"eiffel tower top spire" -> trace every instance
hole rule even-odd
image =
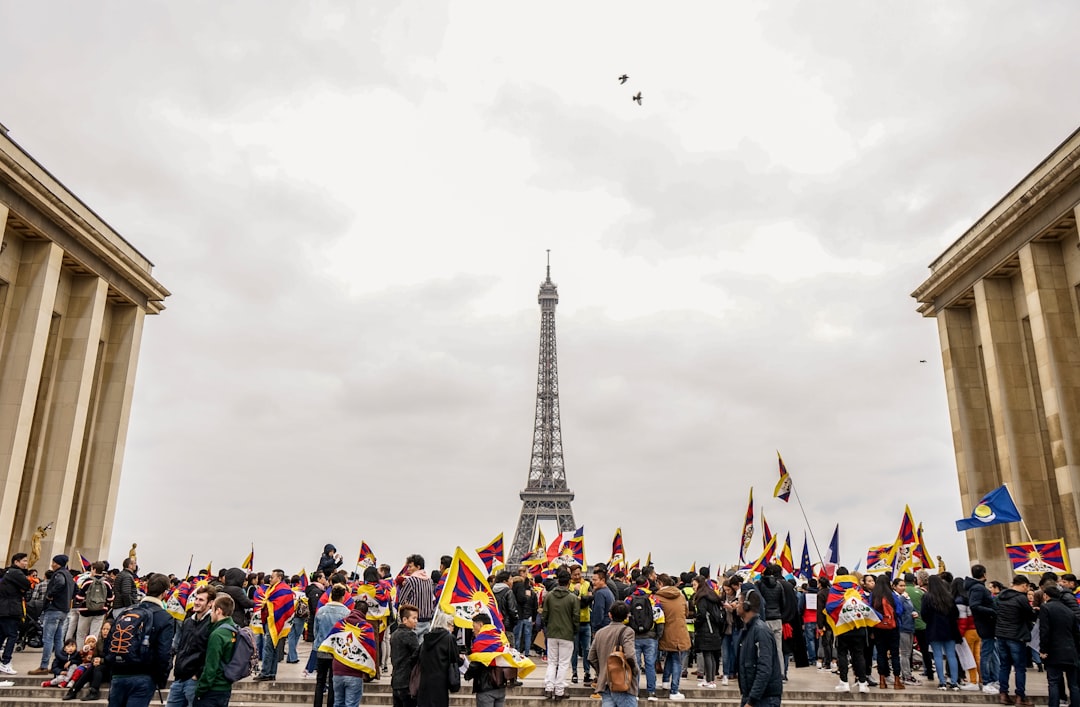
[[[560,532],[575,530],[575,525],[571,505],[574,495],[567,486],[562,445],[555,321],[555,310],[559,300],[557,287],[551,279],[550,266],[550,250],[548,250],[546,278],[540,285],[538,300],[541,310],[541,325],[532,453],[526,488],[519,493],[523,506],[514,540],[508,559],[508,565],[514,567],[532,550],[538,520],[555,520]]]

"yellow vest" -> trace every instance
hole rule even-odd
[[[584,580],[575,589],[573,585],[570,586],[571,591],[576,591],[579,595],[579,597],[584,597],[589,593],[590,584]],[[590,623],[591,619],[591,608],[587,607],[580,610],[580,623]]]

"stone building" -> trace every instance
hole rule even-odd
[[[966,513],[989,491],[1006,482],[1035,540],[1065,539],[1073,569],[1080,568],[1080,379],[1080,241],[1077,230],[1077,209],[1080,204],[1080,129],[1057,148],[930,265],[930,276],[913,294],[923,315],[937,320],[962,503]],[[966,532],[970,559],[987,565],[997,578],[1011,576],[1003,544],[1027,540],[1020,523],[991,526]]]
[[[0,125],[0,543],[0,555],[5,563],[13,552],[28,550],[37,527],[55,524],[41,544],[41,569],[54,554],[81,552],[92,559],[105,556],[109,548],[145,315],[160,313],[168,292],[152,275],[152,263],[11,139]]]

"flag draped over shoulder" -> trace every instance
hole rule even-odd
[[[286,582],[280,582],[268,589],[264,600],[267,611],[266,628],[268,636],[275,646],[280,639],[288,635],[291,627],[290,622],[295,612],[295,595],[291,587]]]
[[[332,586],[327,588],[319,599],[318,603],[319,609],[331,601]],[[352,592],[347,592],[341,603],[351,610],[355,604],[355,598]]]
[[[254,604],[255,617],[257,618],[266,597],[267,585],[256,585],[253,591],[252,600]],[[261,620],[253,620],[249,626],[254,634],[263,634],[263,628]],[[327,601],[329,598],[329,588],[326,594]]]
[[[842,575],[836,577],[831,585],[825,607],[826,618],[833,631],[834,636],[839,636],[857,628],[872,627],[880,622],[881,617],[866,601],[859,590],[856,578],[852,575]]]
[[[372,625],[366,621],[358,626],[342,620],[336,623],[326,638],[317,649],[321,652],[331,654],[334,659],[353,669],[374,677],[377,672],[376,666],[377,644],[376,632]]]
[[[746,563],[746,554],[749,550],[750,545],[754,532],[753,487],[750,488],[748,505],[744,519],[739,556],[740,563]]]
[[[527,677],[535,668],[535,664],[529,659],[511,647],[504,633],[500,631],[492,624],[487,624],[474,636],[469,657],[470,662],[478,662],[488,666],[494,665],[504,667],[518,668],[518,678]]]
[[[969,517],[955,521],[958,532],[1002,523],[1017,522],[1021,521],[1021,515],[1014,502],[1007,487],[1003,485],[987,494],[978,502]]]
[[[617,528],[612,543],[612,552],[608,564],[608,570],[611,572],[626,568],[626,559],[622,533],[621,528]]]
[[[795,575],[795,569],[790,544],[790,533],[788,533],[784,544],[779,555],[779,563],[783,572],[787,575]]]
[[[782,500],[788,503],[792,488],[792,481],[780,454],[777,450],[780,478],[774,490],[774,497]]]
[[[1040,574],[1044,572],[1067,573],[1071,572],[1063,538],[1054,540],[1024,543],[1006,544],[1006,551],[1014,572],[1026,574]]]
[[[361,543],[356,566],[366,569],[368,567],[374,566],[378,563],[376,557],[373,551],[365,541],[362,541]]]
[[[379,580],[374,583],[362,583],[358,585],[354,596],[366,599],[368,608],[366,614],[367,620],[372,623],[379,632],[385,630],[391,613],[391,591],[392,585],[389,580]]]
[[[504,556],[503,533],[501,533],[485,546],[476,549],[477,554],[484,565],[489,575],[497,568],[504,566]]]
[[[500,632],[504,632],[504,624],[492,591],[484,576],[461,548],[456,547],[451,565],[446,574],[447,580],[438,602],[439,608],[444,612],[453,616],[455,625],[464,628],[471,628],[473,616],[484,611],[491,616],[493,624]]]
[[[798,573],[799,578],[803,580],[807,580],[813,576],[813,567],[809,553],[806,535],[804,531],[804,543],[802,551]]]
[[[179,621],[183,621],[186,615],[186,609],[189,598],[195,586],[190,581],[182,581],[170,592],[165,602],[165,609],[172,617]]]

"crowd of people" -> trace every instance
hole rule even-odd
[[[1051,707],[1057,707],[1066,689],[1074,703],[1080,700],[1077,669],[1080,617],[1075,576],[1048,573],[1035,583],[1016,575],[1008,587],[987,579],[985,567],[974,565],[968,578],[947,573],[861,574],[838,568],[832,582],[856,582],[861,599],[873,612],[874,622],[842,630],[830,616],[830,578],[785,578],[779,565],[769,565],[751,582],[736,574],[712,578],[708,569],[672,576],[648,567],[627,574],[622,568],[567,566],[545,572],[497,570],[489,579],[493,602],[474,615],[471,629],[455,625],[454,616],[439,610],[439,597],[453,558],[442,556],[439,569],[428,572],[423,556],[411,554],[395,576],[389,565],[364,566],[362,574],[343,572],[341,555],[328,543],[311,575],[289,577],[279,569],[263,575],[230,567],[213,576],[140,575],[133,557],[116,570],[99,561],[73,576],[65,555],[56,555],[40,581],[23,552],[15,554],[0,583],[0,673],[14,674],[12,651],[31,623],[41,629],[41,664],[28,673],[64,691],[64,699],[98,700],[107,681],[110,705],[148,705],[154,693],[167,689],[170,707],[215,707],[228,704],[234,681],[251,673],[255,681],[276,680],[279,662],[300,663],[300,642],[312,643],[301,676],[313,679],[314,707],[355,707],[362,699],[364,683],[388,677],[395,707],[447,707],[462,678],[470,682],[479,707],[503,707],[507,689],[520,684],[516,670],[470,658],[474,640],[486,640],[497,622],[516,654],[546,665],[543,693],[551,701],[568,699],[570,685],[584,683],[605,707],[628,707],[639,700],[685,699],[681,687],[692,671],[700,689],[736,684],[745,705],[779,706],[791,666],[837,673],[837,691],[851,691],[850,670],[858,691],[903,689],[920,683],[917,673],[943,690],[979,690],[998,694],[1001,704],[1029,705],[1025,674],[1030,667],[1047,672]],[[333,648],[333,635],[344,630],[371,636],[371,659],[345,657]]]

